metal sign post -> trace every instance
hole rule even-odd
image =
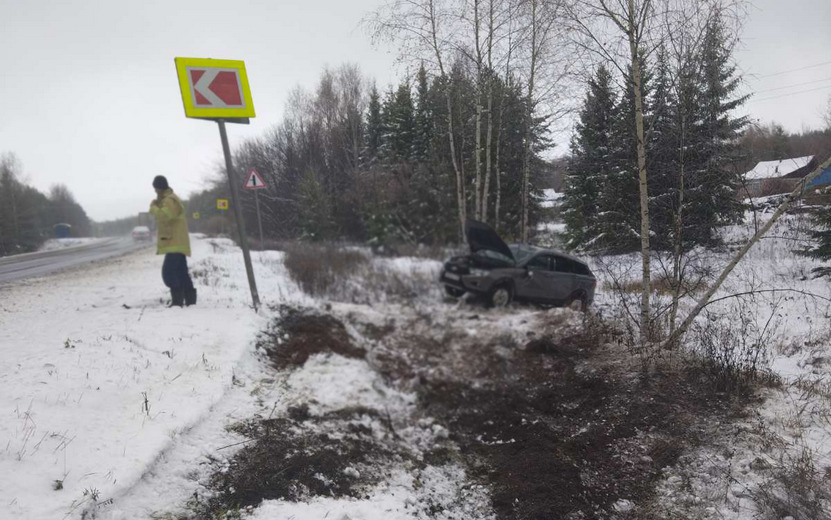
[[[259,192],[255,191],[255,205],[258,223],[259,233],[259,241],[260,251],[264,250],[264,243],[262,223],[259,201],[258,193]]]
[[[267,187],[262,178],[254,168],[250,168],[248,176],[243,187],[247,190],[253,190],[255,193],[255,206],[259,230],[260,250],[263,250],[263,243],[264,243],[262,222],[259,202],[258,191]]]
[[[191,58],[178,57],[174,59],[186,117],[216,121],[219,127],[228,180],[238,228],[239,240],[242,251],[253,303],[255,311],[259,309],[260,303],[250,255],[241,204],[235,179],[230,149],[225,124],[227,122],[248,124],[250,118],[256,117],[246,71],[244,61]],[[218,200],[217,209],[222,210]]]
[[[217,119],[226,166],[226,171],[231,191],[231,197],[234,203],[233,206],[240,238],[240,243],[243,253],[245,266],[251,293],[253,304],[256,311],[260,306],[260,302],[252,265],[243,216],[236,183],[234,179],[232,159],[224,119]]]

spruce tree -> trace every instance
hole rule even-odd
[[[412,155],[414,160],[420,162],[426,161],[429,155],[432,137],[432,127],[431,104],[429,93],[429,86],[426,69],[422,63],[416,75],[416,101],[414,121],[414,134]]]
[[[708,24],[699,58],[701,69],[692,136],[691,146],[697,151],[699,165],[690,172],[689,206],[685,208],[685,233],[688,239],[698,244],[712,243],[715,239],[715,231],[718,226],[737,221],[742,215],[742,206],[736,195],[740,182],[741,173],[734,165],[738,158],[738,137],[747,124],[747,116],[733,117],[732,112],[747,100],[747,96],[737,95],[742,79],[736,74],[737,68],[731,62],[731,53],[723,21],[717,16]]]
[[[822,207],[813,214],[813,221],[815,225],[815,229],[809,233],[816,242],[815,246],[804,249],[798,251],[800,254],[826,262],[831,259],[831,206],[826,205]],[[811,271],[818,276],[831,276],[831,267],[821,267],[815,268]]]
[[[651,244],[654,249],[667,249],[671,247],[678,206],[679,174],[679,149],[678,104],[674,94],[670,69],[665,49],[662,45],[658,50],[656,62],[652,96],[649,102],[648,111],[649,115],[647,123],[650,130],[647,136],[649,183],[650,224],[653,235]]]
[[[369,92],[369,100],[366,121],[366,145],[365,162],[370,163],[377,159],[382,142],[383,130],[383,126],[380,97],[374,82]]]
[[[378,158],[383,161],[387,161],[394,160],[393,143],[392,145],[395,113],[395,93],[390,85],[388,89],[385,93],[381,105],[381,141],[378,153]]]
[[[598,198],[603,186],[604,178],[609,166],[610,153],[612,149],[612,128],[616,99],[612,84],[612,78],[607,68],[601,65],[589,82],[588,89],[571,144],[571,157],[565,181],[564,198],[564,219],[567,227],[566,234],[569,247],[573,249],[588,245],[600,233],[597,224]]]
[[[598,201],[599,207],[598,223],[599,233],[592,246],[596,249],[612,253],[630,252],[640,249],[640,204],[637,153],[637,139],[635,129],[635,108],[634,85],[630,69],[623,78],[624,92],[614,109],[614,119],[611,127],[612,143]],[[645,60],[641,58],[641,85],[644,99],[649,97],[651,78]],[[650,132],[649,117],[647,112],[644,122],[646,135]],[[647,155],[648,162],[652,156]]]
[[[400,84],[396,91],[389,100],[386,112],[386,139],[388,143],[389,159],[398,162],[409,161],[412,155],[415,130],[415,123],[414,108],[409,84],[405,82]]]

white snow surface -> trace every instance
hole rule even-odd
[[[771,161],[761,161],[751,170],[745,173],[745,180],[761,180],[782,177],[790,173],[808,165],[814,156],[804,156],[802,157]]]
[[[196,491],[203,493],[213,468],[207,461],[229,461],[243,438],[226,427],[257,416],[285,416],[290,405],[307,404],[313,416],[346,407],[363,406],[389,413],[403,442],[420,451],[447,440],[448,432],[428,418],[414,419],[415,395],[390,388],[367,361],[326,354],[313,355],[300,369],[275,371],[263,363],[255,347],[259,332],[267,329],[275,305],[285,303],[315,307],[323,304],[303,295],[287,275],[279,252],[252,252],[262,307],[258,314],[251,307],[241,253],[229,240],[192,236],[191,273],[198,290],[198,305],[187,308],[165,308],[168,294],[160,279],[161,258],[146,249],[57,275],[24,281],[3,289],[0,312],[0,518],[132,520],[175,517],[188,513],[188,502]],[[365,498],[315,498],[299,503],[270,500],[248,511],[252,518],[339,519],[367,520],[425,518],[426,504],[447,512],[429,518],[492,518],[487,489],[469,482],[460,464],[420,468],[401,463],[387,469],[389,477],[367,491]],[[386,267],[406,274],[434,272],[437,262],[407,258],[381,261]],[[366,416],[362,418],[377,433],[387,428],[377,418]]]
[[[79,516],[94,495],[99,503],[120,495],[136,483],[179,435],[202,419],[230,388],[232,372],[267,319],[250,307],[241,254],[226,241],[208,241],[194,237],[191,267],[199,293],[197,307],[167,309],[163,303],[168,296],[160,277],[161,258],[146,250],[57,275],[26,281],[4,289],[0,310],[0,502],[7,518],[50,519]],[[286,280],[270,265],[278,261],[280,253],[266,251],[255,256],[255,267],[264,301],[274,300],[288,288]]]

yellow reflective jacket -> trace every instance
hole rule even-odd
[[[156,218],[158,238],[157,254],[180,253],[190,256],[191,252],[185,208],[181,200],[173,193],[172,189],[167,189],[161,193],[150,207],[150,213]]]

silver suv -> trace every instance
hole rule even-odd
[[[506,307],[513,299],[548,305],[567,306],[584,310],[593,302],[597,281],[586,262],[560,251],[516,244],[507,245],[489,225],[468,219],[465,231],[470,250],[470,255],[453,257],[445,263],[440,275],[440,281],[444,286],[447,294],[454,297],[462,297],[466,292],[485,296],[490,306]]]

